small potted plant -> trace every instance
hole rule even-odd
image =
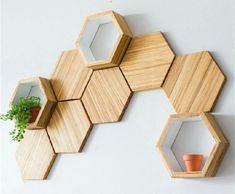
[[[15,126],[13,130],[10,133],[11,136],[14,141],[20,141],[22,140],[24,136],[23,137],[26,128],[28,127],[29,123],[33,123],[36,119],[39,113],[40,109],[40,98],[38,97],[32,96],[28,98],[25,98],[21,97],[17,102],[12,104],[10,110],[5,114],[0,115],[0,119],[5,121],[8,120],[14,120],[15,122]]]
[[[201,166],[203,159],[203,155],[199,154],[185,154],[184,156],[183,154],[183,158],[186,168],[186,170],[187,172],[200,171]]]

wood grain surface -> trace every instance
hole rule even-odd
[[[157,88],[161,87],[162,84],[166,76],[169,69],[174,58],[174,54],[167,42],[162,33],[158,32],[157,33],[153,33],[145,35],[137,36],[133,38],[128,48],[120,65],[120,67],[128,82],[133,92],[134,91],[140,91]]]
[[[173,63],[171,68],[163,85],[163,88],[175,109],[177,113],[188,112],[198,112],[205,111],[203,112],[211,111],[225,81],[225,77],[211,56],[209,52],[203,51],[205,52],[200,52],[181,56],[177,56]]]
[[[46,179],[48,174],[55,159],[56,155],[53,149],[46,131],[45,129],[40,129],[38,130],[26,130],[26,132],[24,136],[24,138],[20,143],[17,149],[16,154],[16,160],[21,172],[22,178],[25,179]]]
[[[92,69],[87,68],[83,61],[79,52],[77,49],[73,49],[75,50],[64,51],[61,55],[56,65],[53,73],[51,77],[51,83],[58,101],[76,99],[80,99],[89,80],[92,73]]]
[[[88,117],[80,100],[74,100],[72,101],[58,102],[54,112],[50,121],[47,128],[48,133],[56,153],[77,152],[81,151],[92,127],[92,125]]]
[[[90,118],[93,123],[97,123],[114,122],[120,120],[128,103],[131,96],[131,91],[124,78],[119,68],[113,68],[95,71],[94,72],[82,98],[82,100]]]

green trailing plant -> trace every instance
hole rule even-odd
[[[40,99],[39,97],[31,96],[33,97],[25,98],[21,97],[17,102],[12,104],[9,111],[5,114],[1,114],[0,116],[0,120],[4,120],[5,121],[10,120],[14,120],[15,124],[15,126],[13,130],[10,133],[11,136],[14,141],[20,141],[22,140],[24,136],[25,130],[28,126],[29,125],[29,121],[31,117],[30,109],[34,107],[40,107]]]

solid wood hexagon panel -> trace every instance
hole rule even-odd
[[[45,128],[48,123],[57,101],[54,95],[54,93],[51,87],[50,82],[48,79],[40,77],[33,77],[35,78],[31,78],[19,81],[12,97],[11,104],[16,103],[19,99],[21,97],[27,98],[31,96],[35,96],[40,97],[41,101],[41,108],[39,113],[35,121],[35,122],[29,124],[28,129],[43,128]]]
[[[92,73],[92,69],[87,68],[82,59],[80,53],[77,49],[73,49],[75,50],[64,51],[59,58],[53,73],[51,77],[51,83],[58,101],[76,99],[82,98],[81,97],[89,80]]]
[[[90,118],[92,123],[96,123],[115,122],[120,120],[128,103],[132,93],[121,72],[119,68],[119,67],[102,70],[94,71],[94,72],[89,82],[82,98],[82,100]]]
[[[82,54],[84,60],[88,67],[95,69],[99,69],[117,66],[119,65],[132,36],[132,34],[128,27],[128,26],[123,17],[119,14],[113,11],[104,12],[88,16],[86,19],[76,44],[78,48]]]
[[[163,88],[175,109],[177,113],[190,112],[211,111],[216,100],[225,81],[225,77],[210,54],[210,53],[205,51],[186,55],[177,56],[173,63],[171,68],[163,85]]]
[[[211,114],[201,112],[203,113],[188,113],[171,115],[162,133],[158,142],[157,147],[166,167],[168,171],[172,177],[181,178],[194,178],[207,177],[214,176],[227,149],[229,144],[227,140],[219,126]],[[208,157],[205,162],[201,170],[202,171],[198,171],[188,172],[184,171],[180,163],[173,150],[173,145],[175,142],[184,123],[185,122],[191,123],[200,120],[201,120],[205,126],[209,131],[210,136],[214,141],[214,145],[213,145]],[[194,145],[197,146],[197,145],[194,141]]]
[[[40,129],[38,130],[26,130],[26,132],[24,136],[24,138],[20,143],[17,149],[16,154],[16,160],[21,172],[22,178],[25,179],[43,179],[47,178],[47,176],[50,170],[55,159],[56,155],[53,149],[46,131],[45,129]]]
[[[166,76],[169,69],[174,58],[174,54],[167,42],[162,33],[158,32],[134,37],[131,42],[121,63],[120,67],[128,82],[133,92],[134,91],[141,91],[149,89],[160,88]]]
[[[92,125],[90,121],[80,100],[75,100],[71,101],[58,102],[58,103],[52,116],[47,128],[48,134],[50,138],[56,153],[77,152],[81,151],[88,135],[92,127]]]

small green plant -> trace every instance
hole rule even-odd
[[[10,133],[11,136],[14,141],[20,141],[22,140],[24,136],[25,130],[29,124],[28,124],[31,117],[30,108],[35,107],[40,107],[40,99],[39,97],[31,96],[33,97],[25,98],[21,97],[17,102],[12,104],[10,110],[5,114],[1,114],[0,116],[0,120],[4,120],[5,121],[10,120],[14,120],[15,122],[15,126],[13,130]]]

